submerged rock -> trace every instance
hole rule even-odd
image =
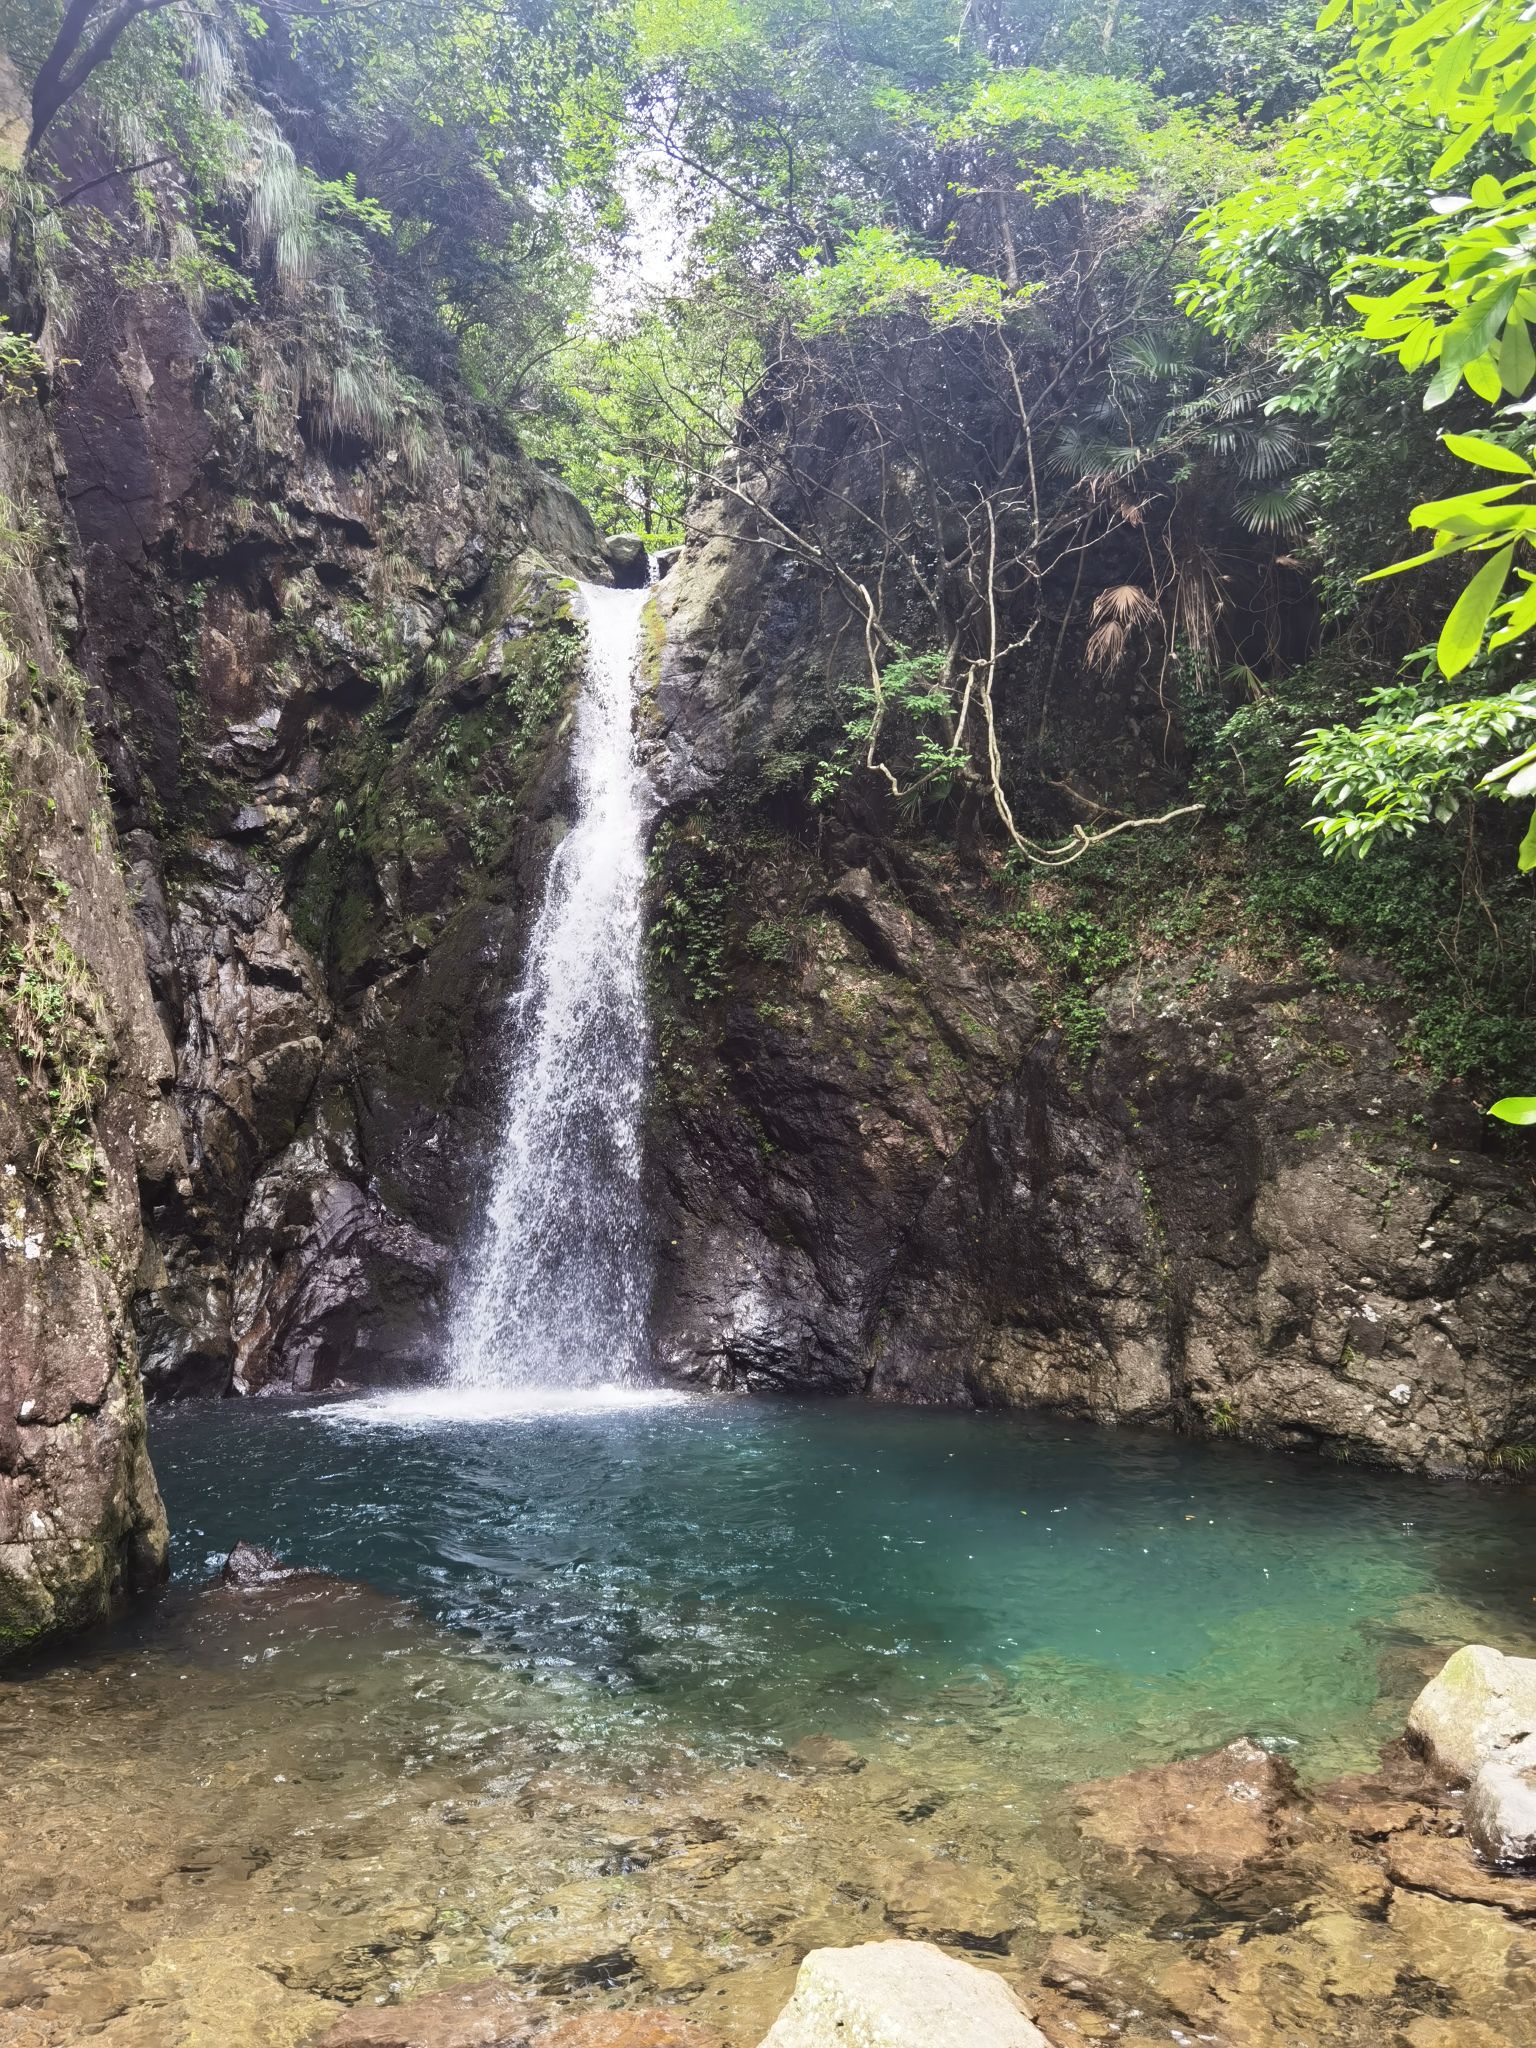
[[[724,2048],[714,2030],[664,2010],[572,2012],[520,1993],[497,1979],[416,1999],[395,2006],[354,2010],[316,2041],[313,2048]]]
[[[922,1942],[883,1941],[850,1948],[813,1950],[801,1965],[793,1996],[760,2048],[942,2048],[1050,2048],[1002,1979]]]
[[[1385,1854],[1385,1870],[1392,1883],[1409,1889],[1431,1892],[1444,1899],[1497,1906],[1518,1917],[1536,1917],[1536,1879],[1492,1873],[1481,1862],[1467,1839],[1409,1834],[1394,1838]]]
[[[1410,1710],[1407,1726],[1409,1739],[1447,1779],[1468,1784],[1490,1758],[1536,1735],[1536,1659],[1511,1658],[1486,1645],[1469,1645],[1457,1651],[1423,1690]]]
[[[1295,1774],[1288,1763],[1244,1737],[1216,1752],[1168,1766],[1086,1784],[1075,1794],[1081,1834],[1106,1848],[1158,1861],[1190,1888],[1209,1895],[1225,1891],[1284,1847],[1290,1831],[1286,1822],[1299,1803]]]
[[[888,1872],[875,1865],[869,1874],[878,1884],[890,1920],[906,1935],[926,1938],[955,1947],[1002,1952],[1024,1917],[1012,1887],[999,1874],[955,1858],[928,1856],[893,1865]]]
[[[857,1771],[864,1768],[865,1760],[861,1753],[847,1742],[824,1734],[812,1734],[799,1739],[788,1752],[789,1760],[802,1770],[840,1772]]]
[[[545,2002],[527,1998],[501,1982],[493,1980],[380,2008],[360,2008],[348,2014],[320,2038],[314,2048],[526,2048],[549,2015]]]
[[[535,2036],[533,2048],[726,2048],[716,2030],[664,2010],[636,2011],[596,2011],[569,2015],[555,2022],[548,2032]]]
[[[294,1568],[284,1566],[274,1552],[241,1540],[236,1544],[225,1560],[219,1574],[222,1584],[242,1587],[264,1585],[298,1576]]]

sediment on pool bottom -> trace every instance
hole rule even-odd
[[[857,1744],[822,1733],[722,1768],[666,1744],[609,1755],[577,1745],[522,1687],[425,1628],[408,1607],[311,1577],[221,1588],[189,1603],[178,1636],[4,1689],[10,1809],[27,1823],[28,1855],[0,1866],[7,2026],[30,2048],[62,2048],[98,2025],[139,2048],[214,2037],[229,2048],[310,2041],[353,2008],[495,1977],[580,2012],[664,2005],[739,2048],[755,2048],[789,1998],[805,1953],[895,1937],[933,1942],[1014,1984],[1047,2040],[1148,2043],[1209,2033],[1232,2048],[1527,2047],[1536,2036],[1536,1880],[1488,1871],[1460,1836],[1458,1798],[1398,1744],[1384,1766],[1319,1784],[1254,1745],[1081,1786],[1022,1777],[1018,1745],[985,1740],[986,1711],[914,1722]],[[1178,1748],[1163,1729],[1146,1746]]]

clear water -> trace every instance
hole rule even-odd
[[[1077,1775],[1247,1732],[1292,1745],[1318,1767],[1365,1761],[1420,1678],[1408,1659],[1394,1682],[1393,1650],[1478,1635],[1511,1648],[1536,1648],[1536,1505],[1529,1496],[1260,1457],[1238,1450],[1016,1417],[600,1392],[584,1397],[461,1401],[430,1395],[281,1411],[233,1404],[158,1417],[153,1442],[183,1578],[197,1578],[240,1537],[411,1600],[485,1657],[525,1675],[572,1734],[611,1748],[654,1736],[701,1753],[745,1753],[820,1729],[852,1738],[940,1719],[1031,1746],[1037,1776]]]
[[[1261,2048],[1381,2048],[1427,2017],[1462,2029],[1423,2038],[1536,2048],[1536,1944],[1490,1909],[1399,1890],[1383,1916],[1379,1872],[1346,1837],[1308,1843],[1226,1919],[1149,1867],[1106,1869],[1073,1823],[1073,1783],[1209,1748],[1247,1730],[1287,1746],[1313,1777],[1367,1765],[1444,1649],[1473,1638],[1532,1653],[1536,1508],[1529,1496],[1423,1483],[1024,1418],[672,1397],[605,1389],[426,1393],[319,1409],[236,1402],[154,1416],[153,1450],[172,1514],[178,1583],[164,1599],[52,1665],[0,1676],[0,2039],[39,2048],[307,2048],[350,2007],[497,1975],[588,2005],[680,2004],[733,2048],[758,2048],[810,1947],[901,1935],[966,1948],[1033,1998],[1058,1935],[1100,1949],[1145,2042],[1207,2040]],[[207,1584],[210,1567],[241,1537],[362,1582],[306,1577],[244,1591]],[[1075,2006],[1051,2039],[1121,2039]],[[852,1742],[863,1769],[797,1746],[812,1733]]]
[[[460,1386],[508,1386],[537,1381],[576,1385],[624,1379],[641,1354],[649,1289],[639,1223],[640,1127],[645,1087],[647,1032],[640,960],[648,794],[634,749],[632,719],[640,617],[648,592],[580,585],[588,648],[571,752],[573,823],[552,856],[520,986],[509,1006],[504,1114],[493,1177],[450,1338],[448,1378]]]

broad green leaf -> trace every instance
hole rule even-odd
[[[1477,436],[1448,433],[1441,437],[1446,448],[1463,461],[1492,470],[1529,476],[1536,473],[1529,462],[1515,451]]]
[[[1508,84],[1494,108],[1494,120],[1502,121],[1517,113],[1523,105],[1528,105],[1531,97],[1536,88],[1536,60],[1517,74]]]
[[[1474,205],[1485,209],[1501,205],[1505,197],[1504,188],[1500,180],[1490,174],[1483,174],[1476,179],[1471,188],[1471,198]]]
[[[1435,63],[1430,82],[1430,103],[1436,113],[1448,114],[1454,106],[1477,48],[1481,23],[1474,17],[1445,43]]]
[[[1536,869],[1536,811],[1533,811],[1532,817],[1518,850],[1517,863],[1520,872],[1526,873]]]
[[[1386,566],[1359,578],[1361,582],[1377,581],[1435,561],[1444,559],[1451,554],[1460,552],[1473,544],[1469,539],[1448,546],[1437,543],[1435,547],[1418,555]]]
[[[1437,659],[1442,672],[1450,679],[1461,673],[1471,662],[1480,650],[1489,616],[1504,587],[1513,558],[1514,548],[1510,545],[1491,558],[1466,586],[1447,619],[1437,642]]]
[[[1473,391],[1487,403],[1492,404],[1497,403],[1503,389],[1501,377],[1492,357],[1485,353],[1465,363],[1462,373],[1464,380]]]
[[[1443,177],[1465,160],[1487,132],[1487,122],[1468,125],[1442,153],[1431,168],[1430,176],[1433,180]]]
[[[1437,0],[1434,5],[1396,30],[1391,39],[1391,63],[1399,68],[1410,69],[1414,52],[1424,44],[1434,39],[1442,30],[1453,26],[1459,29],[1464,13],[1464,0]]]
[[[1410,514],[1410,525],[1421,528],[1437,526],[1447,518],[1472,512],[1488,512],[1525,487],[1523,482],[1485,487],[1437,500],[1427,501],[1413,508]]]
[[[1504,389],[1518,397],[1525,392],[1536,372],[1536,350],[1532,344],[1527,323],[1517,309],[1512,312],[1506,324],[1500,347],[1498,363],[1500,376]]]
[[[1512,1125],[1521,1126],[1536,1125],[1536,1097],[1511,1096],[1503,1098],[1489,1106],[1487,1114]]]
[[[1536,579],[1527,578],[1527,589],[1503,609],[1501,614],[1505,622],[1498,633],[1491,638],[1489,643],[1490,651],[1496,651],[1536,628]]]
[[[1536,761],[1536,747],[1532,747],[1488,772],[1479,783],[1478,788],[1488,788],[1515,775]],[[1513,793],[1513,783],[1510,791],[1506,793]]]

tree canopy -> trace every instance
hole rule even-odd
[[[564,475],[604,524],[671,542],[722,517],[820,579],[855,622],[863,653],[805,775],[806,802],[834,803],[861,770],[908,811],[985,814],[1024,864],[1069,864],[1134,826],[1194,813],[1210,794],[1153,787],[1128,811],[1067,775],[1056,735],[1073,694],[1148,691],[1164,766],[1209,743],[1239,757],[1261,723],[1291,754],[1259,770],[1322,850],[1392,858],[1395,842],[1462,820],[1517,874],[1536,869],[1536,696],[1525,666],[1536,625],[1536,72],[1525,0],[1329,0],[1297,0],[505,0],[0,0],[0,26],[32,100],[27,147],[2,196],[39,282],[34,317],[0,336],[0,376],[19,389],[67,355],[71,291],[83,264],[115,264],[126,288],[181,292],[213,333],[234,330],[260,296],[288,332],[284,378],[251,398],[257,422],[295,419],[330,449],[388,447],[411,467],[437,446],[495,437]],[[857,457],[877,479],[851,508],[837,472]]]

